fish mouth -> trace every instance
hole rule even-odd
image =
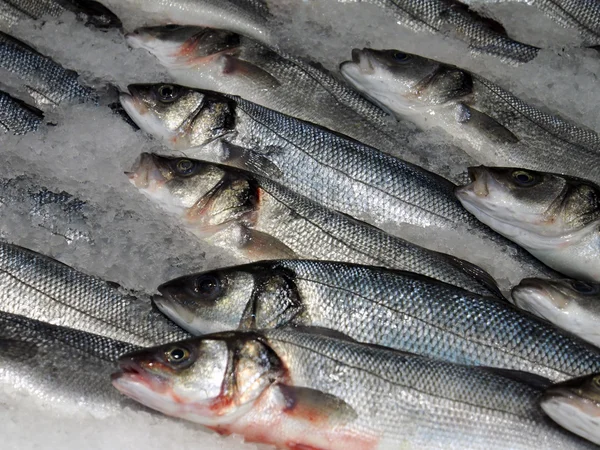
[[[132,48],[148,48],[148,40],[149,42],[148,36],[143,34],[137,30],[135,30],[132,32],[126,33],[124,37],[128,45]]]
[[[455,192],[459,197],[463,198],[472,194],[476,197],[481,198],[485,198],[489,196],[488,179],[488,172],[484,166],[480,166],[476,167],[468,167],[468,174],[471,181],[469,184],[455,188]]]
[[[512,289],[511,296],[515,305],[520,308],[534,312],[539,312],[540,314],[545,310],[547,310],[549,305],[562,310],[568,307],[569,303],[568,298],[553,288],[545,285],[543,281],[533,278],[528,278],[522,280],[519,284]]]
[[[148,153],[143,153],[138,156],[130,171],[125,172],[131,182],[136,188],[141,189],[154,191],[160,189],[166,182],[166,180],[155,161],[153,155]]]
[[[178,301],[174,300],[174,296],[169,293],[170,288],[163,288],[159,287],[158,289],[161,295],[153,295],[152,300],[153,304],[166,316],[171,320],[183,328],[189,331],[190,325],[194,320],[194,314],[186,308],[181,307]]]
[[[371,61],[369,49],[361,49],[354,48],[351,53],[352,57],[352,62],[357,65],[360,70],[362,74],[369,75],[375,73],[375,69]]]

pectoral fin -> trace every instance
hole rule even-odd
[[[503,144],[513,144],[519,142],[519,138],[493,118],[467,105],[461,103],[456,106],[455,116],[457,121],[463,126],[471,128],[482,134],[487,138],[496,143]]]
[[[298,257],[295,252],[278,239],[268,234],[252,229],[248,228],[244,230],[243,242],[240,248],[249,259],[256,261],[268,259],[297,259]]]
[[[249,62],[230,55],[223,56],[224,61],[223,70],[223,75],[231,75],[249,80],[257,89],[273,89],[281,85],[281,84],[273,75],[261,68]]]
[[[268,148],[264,151],[264,155],[254,150],[237,146],[224,142],[223,144],[228,154],[228,156],[226,160],[227,164],[232,166],[274,179],[281,178],[282,172],[277,165],[270,160],[267,156],[273,149]]]

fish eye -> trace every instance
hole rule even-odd
[[[576,281],[571,282],[571,287],[572,285],[573,289],[580,293],[585,294],[595,294],[599,293],[600,289],[600,286],[576,280]]]
[[[168,362],[174,364],[179,364],[187,361],[190,356],[190,352],[186,349],[182,347],[173,347],[166,352],[165,355]]]
[[[173,24],[167,24],[169,25],[165,25],[164,28],[165,29],[169,31],[177,30],[183,27],[181,25]]]
[[[192,174],[194,171],[196,167],[196,163],[194,161],[187,159],[181,159],[179,160],[178,160],[175,166],[176,170],[179,175],[183,175],[183,176]]]
[[[592,383],[594,386],[595,387],[600,389],[600,375],[599,375],[592,377]]]
[[[221,291],[221,284],[220,280],[216,276],[210,275],[203,275],[195,278],[194,282],[194,292],[204,300],[214,300],[218,296]]]
[[[520,186],[527,187],[533,186],[539,182],[536,176],[526,171],[522,170],[516,170],[512,172],[512,177],[516,184]]]
[[[409,60],[410,58],[411,57],[407,54],[400,52],[394,52],[393,55],[395,61],[400,62],[405,62]]]
[[[161,102],[168,103],[175,101],[180,95],[180,90],[177,86],[171,85],[160,85],[157,90],[158,95]]]

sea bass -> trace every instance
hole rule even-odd
[[[125,109],[142,129],[153,134],[175,149],[183,151],[188,156],[235,166],[275,180],[293,191],[333,209],[389,230],[408,240],[414,239],[413,228],[404,225],[418,227],[420,239],[438,251],[447,252],[450,241],[452,254],[479,265],[499,278],[511,278],[515,283],[526,276],[553,277],[552,273],[524,251],[484,226],[463,208],[454,195],[454,183],[422,168],[385,154],[378,150],[309,123],[276,112],[240,98],[170,85],[135,85],[129,87],[131,94],[122,94],[121,100]]]
[[[455,0],[367,0],[367,2],[382,7],[396,18],[399,24],[416,31],[447,34],[468,44],[473,52],[495,56],[504,61],[515,64],[526,63],[532,60],[537,56],[539,49],[535,47],[516,41],[508,37],[500,25],[486,18],[480,16],[460,2]],[[363,0],[337,0],[343,3],[355,3]]]
[[[39,110],[17,99],[0,90],[0,132],[10,133],[17,135],[21,135],[36,131],[42,122],[43,118],[43,113]]]
[[[406,138],[390,128],[390,116],[362,97],[357,92],[334,78],[326,72],[289,55],[278,53],[251,39],[227,31],[193,27],[176,27],[156,27],[139,29],[127,36],[127,41],[131,46],[144,48],[156,56],[167,69],[175,81],[181,85],[243,96],[250,101],[285,114],[318,124],[387,152],[396,152],[406,146]],[[416,155],[412,155],[413,159],[418,160]]]
[[[97,96],[93,89],[80,84],[76,72],[65,69],[51,59],[44,56],[31,47],[16,39],[4,33],[0,33],[0,72],[5,71],[14,74],[24,86],[29,94],[39,106],[55,106],[65,102],[97,101]]]
[[[30,318],[77,329],[140,346],[149,346],[184,338],[190,336],[152,308],[149,299],[139,298],[122,291],[119,286],[85,274],[50,258],[27,249],[6,243],[0,241],[0,310],[10,313],[23,315]]]
[[[520,308],[528,311],[583,339],[600,348],[600,284],[573,280],[559,280],[525,279],[512,290],[512,299],[514,304]]]
[[[91,0],[0,0],[0,25],[7,29],[26,19],[32,19],[36,20],[41,19],[47,16],[54,17],[59,17],[67,11],[72,12],[86,20],[86,24],[101,28],[121,27],[121,22],[111,11],[98,2]]]
[[[295,260],[283,260],[256,263],[185,276],[163,284],[158,289],[162,295],[153,297],[156,306],[179,325],[195,335],[237,329],[247,330],[277,328],[289,326],[309,326],[335,330],[359,341],[383,346],[460,364],[486,366],[529,372],[557,381],[595,372],[600,368],[600,350],[595,350],[575,338],[528,314],[524,314],[502,300],[477,295],[421,275],[387,269],[334,262]]]
[[[354,49],[352,53],[353,61],[343,62],[339,69],[348,82],[373,101],[401,118],[410,120],[422,128],[441,127],[449,134],[479,163],[496,166],[512,166],[582,177],[600,183],[600,136],[591,130],[574,125],[557,117],[549,115],[525,103],[500,87],[485,79],[467,71],[429,59],[393,50]]]
[[[101,417],[110,413],[117,413],[127,406],[136,406],[130,402],[124,402],[122,396],[116,395],[110,384],[110,373],[114,372],[115,362],[123,354],[141,348],[136,346],[101,336],[33,320],[21,316],[0,312],[0,383],[3,393],[9,390],[34,397],[39,402],[75,411],[84,411]]]
[[[113,384],[119,391],[145,405],[169,415],[200,423],[223,434],[240,434],[248,441],[273,444],[282,449],[315,448],[326,450],[417,449],[591,449],[592,445],[566,432],[545,417],[539,407],[540,387],[547,384],[539,380],[536,385],[495,374],[494,370],[459,365],[301,330],[282,329],[252,332],[229,332],[210,335],[131,353],[120,358],[121,371],[113,375]]]
[[[252,261],[264,259],[304,257],[314,259],[330,259],[403,269],[427,275],[484,295],[500,295],[493,279],[481,269],[463,260],[425,249],[390,235],[376,228],[324,207],[319,204],[299,195],[268,179],[232,168],[184,158],[163,157],[158,155],[142,154],[129,174],[131,182],[146,195],[168,212],[178,218],[195,234],[213,243],[236,251],[242,258]]]
[[[540,172],[509,168],[490,168],[481,166],[469,169],[473,182],[456,190],[457,196],[466,209],[484,223],[520,245],[549,266],[569,277],[589,281],[600,282],[600,235],[598,231],[600,224],[600,192],[598,187],[581,179]]]

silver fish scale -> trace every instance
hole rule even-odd
[[[83,86],[79,83],[77,73],[63,68],[50,59],[38,53],[27,46],[6,35],[0,33],[0,69],[8,71],[19,76],[26,86],[31,96],[40,104],[58,105],[65,101],[69,102],[89,100],[96,100],[96,95],[93,89]]]
[[[377,5],[395,14],[401,24],[418,31],[441,32],[439,33],[451,32],[453,36],[466,42],[475,51],[499,57],[503,60],[514,63],[527,63],[536,57],[539,49],[529,45],[515,41],[504,35],[493,30],[483,19],[460,3],[454,0],[367,0],[367,2]],[[341,2],[359,2],[362,0],[337,0]]]
[[[48,15],[58,17],[66,10],[55,0],[0,0],[0,23],[4,24],[9,28],[22,20],[29,19],[37,19],[43,16]]]
[[[575,28],[584,38],[587,45],[595,45],[600,44],[600,3],[596,0],[534,0],[532,3],[562,26],[568,28]]]
[[[116,288],[101,280],[77,271],[70,267],[37,253],[6,243],[0,243],[0,310],[15,314],[21,314],[30,318],[94,333],[140,346],[150,346],[183,339],[190,336],[159,313],[153,310],[149,300],[140,299],[122,293]]]
[[[285,260],[264,264],[273,268],[285,268],[291,270],[307,317],[300,324],[335,329],[357,340],[461,364],[487,366],[529,372],[557,381],[597,372],[600,368],[600,351],[528,314],[524,314],[507,303],[476,295],[446,284],[410,273],[389,271],[378,268],[326,262]]]
[[[23,135],[37,130],[42,120],[42,115],[31,109],[25,106],[4,92],[0,91],[0,130],[17,135]]]
[[[268,179],[256,176],[262,190],[267,193],[277,202],[272,206],[261,205],[259,217],[255,228],[278,239],[290,248],[300,257],[315,259],[336,260],[406,270],[422,274],[483,295],[497,294],[494,283],[490,276],[483,272],[481,277],[467,274],[463,268],[471,269],[470,264],[450,256],[428,250],[388,234],[378,229],[326,208],[315,202],[293,193]],[[481,269],[471,268],[475,273]]]
[[[505,378],[484,370],[358,344],[313,334],[301,333],[291,330],[273,330],[263,332],[270,345],[287,367],[293,385],[305,387],[328,393],[341,399],[351,406],[359,416],[348,426],[362,436],[379,436],[378,449],[412,448],[417,449],[551,449],[580,449],[596,447],[560,429],[544,416],[538,405],[540,391],[528,385]]]

